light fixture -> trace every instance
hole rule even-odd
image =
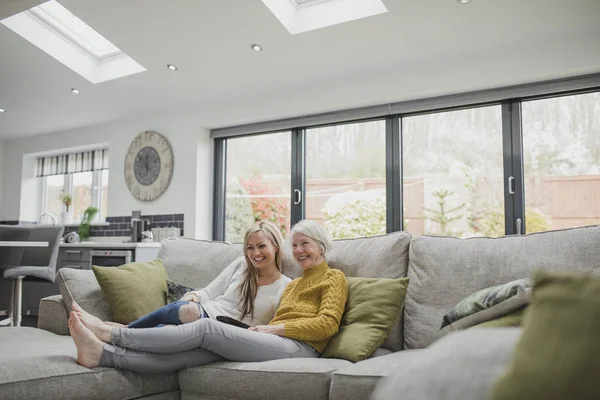
[[[250,47],[256,52],[260,52],[262,49],[262,47],[258,44],[252,44]]]
[[[5,113],[5,110],[1,108],[0,109],[0,113]]]
[[[462,4],[466,4],[470,2],[472,0],[457,0],[458,2]]]
[[[78,89],[74,88],[71,89],[72,93],[77,94],[81,93],[80,92]]]
[[[178,67],[172,64],[168,64],[166,65],[168,69],[172,71],[176,71],[178,68]]]

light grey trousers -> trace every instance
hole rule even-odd
[[[112,344],[105,344],[101,357],[99,366],[123,369],[146,373],[164,373],[221,360],[255,362],[286,358],[315,358],[320,355],[313,347],[303,342],[270,334],[251,331],[207,318],[181,325],[142,329],[112,328]]]

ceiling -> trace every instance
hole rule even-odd
[[[0,24],[0,107],[7,110],[0,117],[0,139],[30,136],[148,115],[188,112],[199,114],[206,129],[308,114],[600,72],[600,0],[475,0],[465,5],[453,0],[383,0],[389,13],[292,36],[259,0],[58,0],[66,7],[146,68],[146,72],[111,81],[93,85]],[[31,6],[34,0],[7,0],[0,5],[0,18]],[[252,43],[259,43],[264,50],[258,53],[249,49]],[[166,67],[168,63],[176,64],[180,70],[171,73]],[[71,94],[70,88],[81,89],[80,95]]]

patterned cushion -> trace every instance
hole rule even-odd
[[[483,289],[476,292],[462,300],[449,312],[443,318],[441,329],[460,320],[484,310],[490,309],[514,297],[521,292],[530,291],[531,287],[531,281],[528,277],[523,279],[515,280],[507,283]],[[523,295],[523,300],[515,303],[513,307],[509,310],[504,310],[498,315],[491,315],[492,319],[505,315],[515,310],[524,306],[528,303]],[[484,321],[478,321],[479,324]]]
[[[185,293],[196,290],[196,289],[174,282],[167,278],[167,304],[169,304],[179,300]]]

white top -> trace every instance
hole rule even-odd
[[[242,297],[239,290],[247,265],[243,256],[233,262],[213,281],[207,287],[191,292],[198,296],[198,301],[208,316],[213,319],[220,315],[237,319],[251,326],[267,324],[273,317],[278,306],[285,287],[292,279],[283,274],[278,280],[268,285],[259,286],[254,304],[254,319],[250,314],[240,320],[241,315]]]

